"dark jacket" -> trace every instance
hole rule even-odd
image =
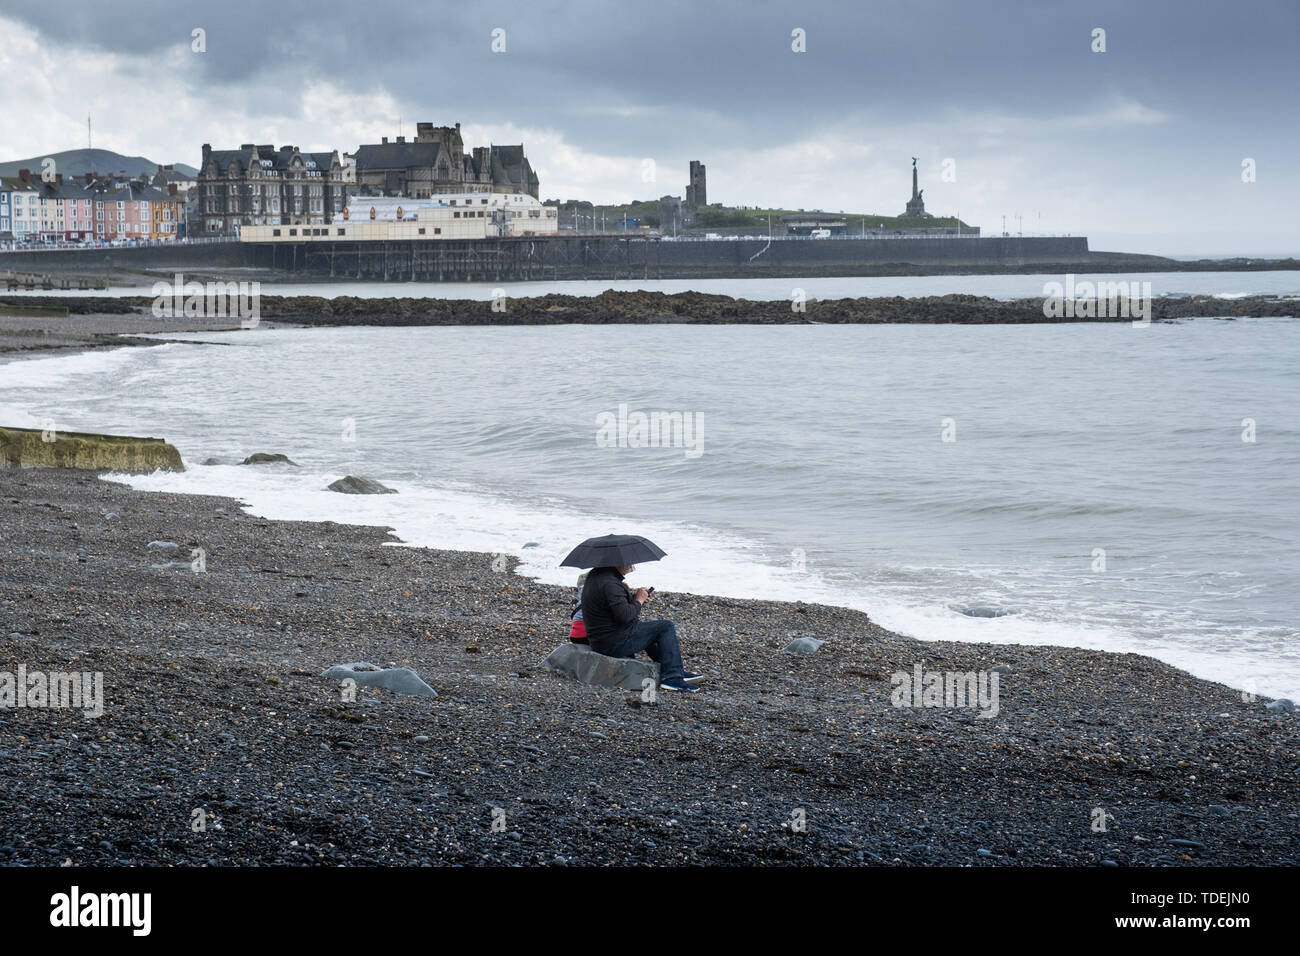
[[[623,576],[613,567],[592,569],[584,585],[581,598],[582,614],[590,646],[598,652],[612,647],[629,632],[644,607],[636,601],[623,583]]]

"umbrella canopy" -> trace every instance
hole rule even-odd
[[[667,553],[641,535],[610,535],[591,538],[578,545],[561,563],[561,567],[589,568],[626,566],[662,558]]]

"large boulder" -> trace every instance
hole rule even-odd
[[[799,655],[808,655],[816,653],[826,641],[808,636],[796,638],[783,648],[785,653]]]
[[[242,461],[241,464],[246,465],[270,463],[285,463],[293,465],[297,464],[283,454],[277,453],[254,453]]]
[[[351,679],[359,686],[376,686],[399,693],[419,696],[436,697],[436,692],[420,678],[414,669],[404,667],[400,668],[382,669],[365,661],[350,664],[333,666],[321,673],[323,677],[336,679],[340,681]]]
[[[608,688],[641,691],[644,685],[643,681],[649,678],[657,688],[659,680],[659,667],[657,663],[638,660],[610,657],[591,650],[589,646],[569,642],[558,647],[545,658],[541,665],[542,669],[576,679],[581,683]]]
[[[396,494],[397,490],[389,488],[374,480],[358,476],[349,475],[328,485],[326,490],[348,494]]]

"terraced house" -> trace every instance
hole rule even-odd
[[[14,241],[76,242],[124,240],[145,241],[175,240],[183,218],[183,201],[174,194],[153,188],[143,181],[102,178],[89,174],[79,180],[65,180],[60,173],[48,182],[34,176],[24,168],[16,178],[0,180],[0,192],[10,210],[7,227],[0,223],[0,233],[10,232]]]
[[[35,236],[39,228],[39,191],[28,173],[28,178],[14,177],[0,178],[0,242],[18,241],[23,242],[28,241]]]
[[[243,225],[328,225],[341,216],[346,201],[342,165],[337,150],[330,153],[303,153],[297,147],[244,144],[237,150],[215,150],[205,143],[197,182],[196,219],[190,235],[237,236]]]

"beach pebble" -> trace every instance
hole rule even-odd
[[[1207,807],[1208,812],[1215,815],[1225,817],[1230,817],[1232,814],[1232,810],[1224,805],[1212,804]]]
[[[1166,841],[1171,845],[1175,846],[1204,849],[1206,844],[1194,840],[1178,838]]]
[[[413,740],[416,743],[425,743],[429,742],[430,738],[429,736],[421,734],[414,737]]]
[[[1281,698],[1273,701],[1266,705],[1266,709],[1277,712],[1292,712],[1296,709],[1293,701],[1286,698]]]
[[[993,667],[989,668],[988,673],[997,673],[1001,675],[1007,675],[1013,672],[1010,665],[1006,664],[1000,664]]]
[[[783,650],[786,653],[800,655],[807,655],[816,653],[825,642],[824,640],[806,636],[795,639],[785,646]]]
[[[149,541],[146,547],[153,550],[175,550],[179,548],[179,544],[175,542],[160,540]]]

